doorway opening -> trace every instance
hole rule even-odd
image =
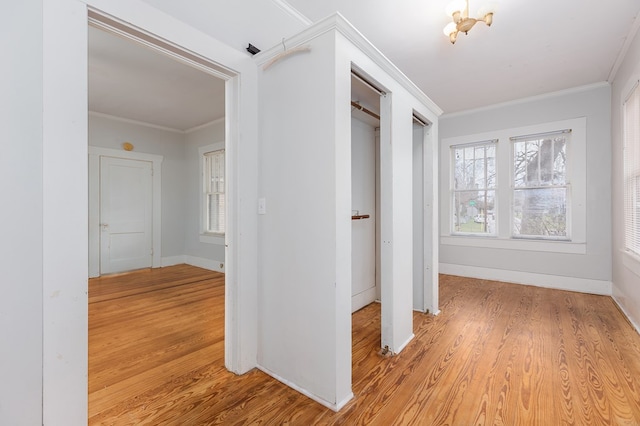
[[[224,271],[228,258],[225,232],[209,233],[204,231],[207,209],[215,209],[216,218],[226,218],[226,230],[233,227],[233,204],[220,202],[220,193],[227,196],[233,166],[222,167],[223,175],[217,177],[217,204],[207,205],[201,166],[203,159],[200,153],[202,147],[221,143],[223,152],[233,144],[233,132],[227,131],[228,124],[237,118],[225,112],[230,97],[237,96],[235,76],[214,63],[94,12],[90,12],[88,68],[89,94],[90,208],[89,216],[90,276],[97,276],[146,268],[186,264],[226,273],[217,280],[223,282],[220,295],[222,310],[214,314],[226,319],[220,331],[224,344],[222,359],[230,363],[235,352],[226,342],[234,337],[227,327],[233,306],[227,306],[226,289],[233,281],[231,271]],[[133,287],[142,272],[133,272],[131,282]],[[90,334],[89,353],[95,352]]]
[[[431,261],[432,257],[432,230],[431,223],[433,212],[433,203],[429,201],[433,193],[433,183],[429,178],[432,170],[429,166],[429,156],[428,135],[430,123],[413,111],[413,166],[412,170],[413,176],[413,302],[413,310],[425,313],[430,312],[431,301],[430,297],[433,277],[431,273],[432,269]]]
[[[379,139],[380,117],[380,92],[357,72],[353,71],[351,78],[351,165],[352,235],[352,313],[376,301],[381,301],[380,282],[380,223],[379,219],[380,206]]]

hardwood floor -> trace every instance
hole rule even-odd
[[[225,371],[223,360],[223,275],[190,266],[179,266],[90,280],[89,291],[89,423],[114,425],[145,424],[161,425],[240,424],[310,425],[314,424],[439,425],[640,425],[640,338],[609,297],[590,295],[442,275],[440,286],[441,313],[437,318],[414,312],[415,338],[398,357],[379,356],[380,306],[374,303],[353,314],[353,390],[356,397],[338,414],[327,409],[256,370],[240,377]]]

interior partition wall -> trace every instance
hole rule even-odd
[[[259,68],[260,110],[259,248],[258,365],[264,371],[330,408],[338,410],[352,398],[351,383],[351,229],[351,73],[354,69],[381,89],[380,108],[380,208],[382,335],[382,349],[397,355],[412,340],[413,280],[413,193],[412,189],[413,135],[413,115],[416,111],[431,124],[435,124],[441,110],[337,13],[255,57]],[[430,295],[437,286],[437,280],[428,282]],[[437,141],[436,126],[427,136]],[[429,199],[430,205],[436,207],[435,199]],[[433,159],[433,151],[424,155]],[[435,246],[436,242],[429,240],[428,245]],[[425,185],[434,185],[430,179]]]

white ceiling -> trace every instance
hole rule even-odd
[[[152,49],[116,35],[89,26],[89,111],[151,124],[162,127],[182,131],[186,131],[224,116],[224,81],[202,71],[171,58]]]
[[[618,56],[640,10],[640,0],[503,0],[499,2],[493,24],[490,28],[479,22],[467,35],[460,34],[455,45],[450,43],[441,30],[451,19],[443,12],[450,0],[352,0],[348,1],[340,0],[288,0],[290,4],[314,21],[320,19],[337,10],[447,113],[483,106],[599,82],[607,81]],[[470,0],[471,14],[477,11],[488,0]]]
[[[460,111],[610,80],[627,38],[632,37],[639,26],[636,17],[640,11],[640,0],[500,0],[490,29],[480,22],[467,35],[461,34],[452,46],[441,30],[450,21],[443,11],[450,0],[287,0],[191,0],[179,2],[172,0],[142,0],[243,52],[249,42],[264,50],[301,30],[311,21],[316,21],[338,11],[447,113]],[[223,116],[223,87],[220,80],[125,40],[92,30],[90,40],[90,110],[183,130]],[[472,14],[488,0],[469,0]],[[145,98],[149,103],[137,104]]]

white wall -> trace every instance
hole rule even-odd
[[[217,264],[224,263],[225,257],[224,243],[206,243],[200,241],[200,234],[201,184],[200,167],[201,159],[197,148],[214,143],[225,141],[225,120],[220,120],[187,133],[185,142],[185,178],[189,185],[184,189],[186,198],[185,215],[187,219],[185,227],[184,254],[191,257],[213,261]]]
[[[8,140],[0,160],[0,188],[11,206],[0,210],[1,223],[5,226],[0,244],[3,296],[0,300],[0,366],[0,424],[80,425],[87,422],[87,281],[88,271],[87,198],[88,188],[87,156],[87,3],[144,30],[238,71],[242,76],[231,80],[240,102],[229,103],[234,128],[227,131],[236,143],[231,156],[236,211],[240,212],[235,219],[233,243],[234,260],[233,273],[227,268],[227,294],[231,294],[228,314],[230,326],[225,334],[226,364],[235,372],[245,372],[255,366],[257,253],[257,223],[255,215],[241,212],[257,198],[257,88],[255,66],[247,55],[225,45],[171,17],[135,0],[64,0],[49,2],[27,0],[2,7],[4,17],[1,41],[7,61],[12,62],[2,83],[2,140]],[[241,323],[242,329],[232,326]]]
[[[351,273],[344,277],[338,273],[336,246],[345,242],[350,257],[350,241],[339,241],[335,216],[342,214],[350,227],[350,177],[345,178],[342,188],[336,183],[342,173],[350,172],[350,145],[340,147],[336,142],[335,117],[335,34],[327,33],[311,41],[311,52],[293,56],[261,73],[260,77],[261,133],[260,195],[266,199],[266,214],[259,217],[260,230],[259,343],[258,360],[260,367],[329,406],[337,406],[348,394],[337,392],[337,362],[343,362],[344,347],[351,342],[338,341],[337,332],[338,323],[349,329],[350,320],[345,325],[337,311],[336,297],[346,287],[350,303]],[[339,156],[349,163],[339,170],[336,160]],[[347,316],[351,313],[348,303]]]
[[[220,120],[185,133],[92,113],[89,117],[89,145],[118,150],[122,150],[122,143],[126,141],[134,144],[134,152],[163,155],[162,174],[162,205],[161,254],[163,265],[179,263],[187,263],[216,270],[224,270],[219,266],[225,262],[225,251],[224,242],[208,243],[200,241],[200,217],[201,187],[199,147],[216,142],[224,142],[225,136],[224,120]]]
[[[612,184],[611,188],[613,212],[613,296],[635,326],[640,332],[640,261],[624,253],[623,172],[622,105],[634,83],[640,80],[640,31],[630,44],[629,49],[622,64],[619,68],[612,86],[612,104],[611,108],[612,120]]]
[[[42,314],[43,234],[43,137],[42,133],[43,111],[42,55],[43,51],[42,1],[28,0],[17,3],[4,2],[0,8],[3,17],[0,29],[0,43],[7,64],[14,64],[4,69],[4,77],[0,81],[0,124],[2,144],[0,159],[0,192],[3,198],[3,206],[0,210],[0,281],[2,289],[0,300],[0,418],[0,424],[13,425],[34,425],[42,423],[42,358],[43,318]]]
[[[161,253],[162,258],[184,255],[185,251],[184,242],[187,223],[193,219],[188,216],[186,210],[187,198],[185,189],[191,185],[197,185],[197,181],[188,181],[187,176],[186,151],[186,134],[152,127],[92,114],[89,117],[89,145],[123,151],[122,142],[129,142],[134,145],[134,152],[163,155],[162,169],[161,194],[162,205],[161,212]]]
[[[260,193],[266,200],[266,214],[260,217],[259,351],[258,362],[263,370],[333,409],[340,409],[351,397],[351,124],[350,104],[352,63],[388,90],[381,100],[381,155],[382,202],[387,204],[383,210],[383,251],[382,308],[382,342],[394,353],[399,353],[412,338],[412,166],[412,114],[414,109],[433,123],[437,121],[437,108],[349,25],[339,16],[332,16],[285,42],[290,49],[300,44],[308,45],[311,51],[289,56],[260,73],[261,136]],[[257,57],[260,67],[281,50],[278,45]]]
[[[440,244],[440,266],[449,273],[499,279],[516,282],[577,290],[585,290],[606,294],[610,293],[611,277],[611,220],[610,187],[611,177],[610,112],[610,90],[609,85],[602,84],[550,95],[450,116],[442,116],[440,122],[440,140],[454,137],[576,118],[586,117],[586,172],[586,217],[586,254],[500,249]],[[449,177],[443,172],[440,176],[440,204],[445,207],[449,202]],[[449,150],[442,148],[440,156],[440,168],[448,170]]]
[[[43,146],[43,239],[42,308],[43,330],[42,373],[43,387],[42,402],[42,424],[83,424],[87,419],[87,337],[88,217],[87,213],[88,199],[87,90],[87,22],[85,5],[76,1],[44,2],[43,27]]]

